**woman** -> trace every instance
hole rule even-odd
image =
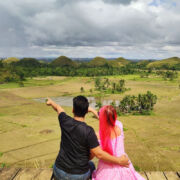
[[[115,109],[111,106],[105,106],[100,109],[99,114],[99,135],[97,134],[102,149],[112,155],[116,156],[120,156],[124,154],[125,154],[124,145],[124,139],[123,126],[121,122],[117,121],[117,114]],[[136,172],[132,164],[133,163],[130,163],[128,168],[113,164],[104,162],[105,161],[99,160],[97,171],[96,169],[93,173],[92,180],[145,180],[141,175]]]

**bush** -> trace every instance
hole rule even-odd
[[[99,110],[102,106],[102,105],[101,101],[97,101],[95,107]]]
[[[149,91],[148,90],[146,94],[139,94],[138,96],[134,96],[128,95],[126,96],[121,100],[118,108],[119,112],[126,114],[129,113],[133,113],[134,115],[141,114],[146,115],[150,115],[153,108],[157,101],[157,96],[153,94]]]
[[[82,86],[80,89],[81,93],[85,92],[84,91],[84,88]]]
[[[21,81],[18,83],[19,87],[24,87],[24,83]]]

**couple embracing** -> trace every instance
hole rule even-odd
[[[86,97],[82,96],[78,96],[73,99],[73,112],[74,116],[73,118],[67,115],[62,107],[54,102],[50,99],[47,100],[47,105],[51,106],[58,113],[58,117],[61,130],[61,140],[60,149],[53,168],[53,172],[56,180],[86,180],[90,179],[95,180],[145,180],[134,169],[132,164],[125,153],[124,146],[124,140],[123,127],[122,123],[117,120],[117,115],[115,109],[111,106],[105,106],[100,109],[99,114],[93,109],[89,107],[89,103]],[[99,133],[95,133],[94,129],[85,123],[85,115],[89,112],[93,113],[99,121]],[[99,161],[97,169],[95,169],[95,164],[91,161],[94,157],[98,157]]]

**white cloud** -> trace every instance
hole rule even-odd
[[[154,5],[147,0],[80,0],[76,1],[70,0],[15,0],[0,1],[1,10],[0,15],[0,36],[1,40],[0,45],[0,56],[10,56],[10,54],[26,56],[35,55],[39,56],[56,55],[64,54],[69,56],[86,57],[90,57],[98,55],[107,56],[123,56],[131,58],[146,58],[167,57],[172,55],[180,56],[179,48],[180,46],[180,10],[180,4],[178,0],[169,1],[157,2],[159,5]]]

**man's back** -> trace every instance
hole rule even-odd
[[[89,126],[84,122],[78,121],[67,115],[66,114],[65,112],[61,112],[59,115],[59,121],[61,129],[61,145],[59,153],[56,160],[56,166],[61,169],[68,173],[75,174],[82,174],[86,173],[89,169],[89,165],[88,165],[90,149],[91,149],[98,146],[99,144],[93,128]]]

